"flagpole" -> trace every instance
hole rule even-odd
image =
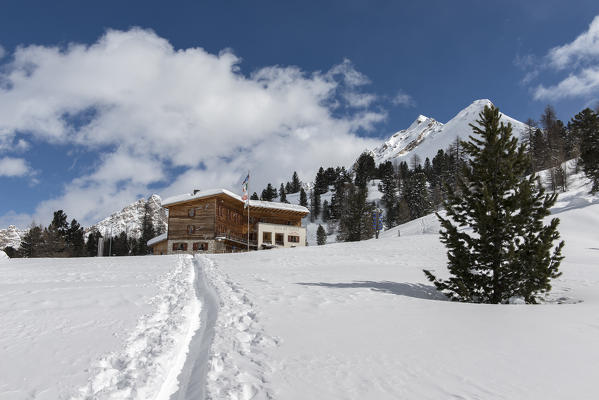
[[[250,189],[249,184],[249,176],[250,172],[248,169],[247,195],[248,196],[247,201],[247,221],[248,225],[247,240],[247,250],[249,254],[250,248],[250,200],[249,193]]]

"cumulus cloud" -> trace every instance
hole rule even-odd
[[[31,173],[31,169],[28,164],[26,160],[22,158],[4,157],[0,159],[0,177],[20,177],[25,176]]]
[[[392,99],[392,103],[396,105],[398,105],[410,107],[415,105],[415,103],[412,97],[408,94],[400,90]]]
[[[229,50],[214,55],[198,47],[177,50],[165,39],[148,30],[132,29],[128,31],[110,30],[93,45],[71,44],[65,47],[30,46],[18,48],[0,76],[0,143],[18,143],[24,133],[40,142],[75,146],[98,154],[97,168],[65,184],[61,197],[42,201],[33,215],[39,221],[45,221],[54,209],[61,208],[86,223],[91,223],[154,189],[164,196],[189,191],[195,188],[224,187],[236,190],[240,179],[249,168],[252,172],[252,185],[257,192],[269,182],[277,183],[288,179],[294,170],[309,179],[320,165],[348,165],[363,149],[375,146],[375,141],[358,136],[358,132],[371,129],[386,116],[384,111],[367,109],[376,97],[361,90],[370,81],[346,59],[326,72],[307,72],[295,67],[268,66],[245,76],[239,70],[240,59]],[[340,101],[348,107],[362,107],[358,112],[335,114]]]
[[[586,60],[590,60],[599,58],[599,16],[596,16],[591,23],[587,31],[578,36],[575,40],[570,43],[552,48],[549,52],[547,56],[551,65],[558,69],[563,69],[569,66]]]
[[[595,16],[588,29],[571,42],[551,49],[544,58],[544,63],[540,65],[528,65],[530,68],[522,82],[527,83],[541,74],[541,70],[551,70],[559,72],[568,69],[569,74],[556,84],[550,85],[539,84],[533,90],[533,95],[536,100],[554,100],[572,97],[584,97],[591,96],[599,91],[599,16]],[[531,59],[520,59],[531,64]]]
[[[556,85],[547,87],[540,85],[534,90],[534,98],[537,100],[552,99],[558,99],[570,97],[576,97],[588,95],[596,92],[599,88],[599,67],[595,67],[591,68],[587,68],[576,74],[571,74]]]

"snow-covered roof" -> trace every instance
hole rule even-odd
[[[162,202],[162,207],[167,207],[176,204],[187,202],[193,200],[209,197],[221,194],[226,195],[241,202],[244,202],[239,195],[225,189],[209,189],[199,191],[195,194],[188,193],[167,198]],[[273,209],[304,213],[309,213],[309,210],[305,207],[300,205],[285,203],[261,201],[259,200],[250,200],[250,207],[259,208]]]
[[[158,243],[163,241],[167,239],[167,232],[164,233],[149,240],[147,243],[148,246],[151,246]]]

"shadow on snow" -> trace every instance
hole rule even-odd
[[[353,281],[355,282],[343,283],[313,282],[299,282],[296,284],[307,286],[316,286],[332,288],[368,288],[374,291],[397,295],[429,300],[448,300],[448,298],[436,289],[434,286],[421,284],[403,283],[387,281],[382,281],[378,282],[372,281]]]

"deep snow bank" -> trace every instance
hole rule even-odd
[[[0,263],[5,262],[9,260],[9,258],[5,252],[1,250],[0,251]]]

